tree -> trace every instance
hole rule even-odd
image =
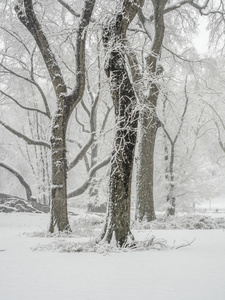
[[[41,53],[50,77],[54,90],[57,103],[57,109],[53,117],[52,126],[51,147],[52,169],[52,194],[51,217],[50,232],[54,232],[57,228],[59,231],[70,230],[67,211],[67,171],[66,148],[66,130],[70,116],[77,104],[79,103],[83,96],[85,84],[85,52],[86,28],[90,21],[93,9],[95,4],[95,0],[85,1],[80,23],[77,33],[76,46],[76,84],[72,92],[68,94],[68,88],[65,83],[60,67],[51,48],[47,37],[42,28],[34,9],[32,0],[25,0],[23,1],[19,1],[15,8],[18,18],[31,34],[35,40]]]
[[[160,88],[157,79],[162,71],[158,62],[162,46],[164,35],[165,26],[164,23],[164,10],[168,0],[158,1],[152,1],[154,12],[154,28],[155,32],[150,53],[146,59],[146,62],[150,78],[149,87],[149,95],[144,99],[140,113],[140,137],[138,149],[137,185],[136,218],[141,222],[145,216],[147,221],[151,221],[155,219],[153,195],[153,181],[154,159],[153,160],[154,152],[154,148],[157,130],[159,123],[156,114],[156,106]],[[140,9],[139,15],[144,25],[145,23],[145,19]]]
[[[12,26],[7,17],[11,12],[8,8],[4,13],[0,27],[5,40],[1,52],[1,72],[4,76],[0,86],[1,99],[3,106],[7,113],[2,112],[0,124],[11,133],[6,137],[10,138],[14,134],[18,139],[14,139],[15,150],[11,147],[11,152],[19,150],[37,182],[32,179],[32,189],[38,200],[43,203],[49,203],[48,194],[51,183],[47,174],[51,172],[50,151],[50,129],[55,108],[55,96],[45,67],[40,52],[25,27],[14,20]],[[105,95],[104,86],[102,62],[100,58],[99,44],[93,20],[88,29],[91,35],[91,41],[87,38],[85,60],[86,58],[85,71],[86,90],[80,105],[75,109],[67,130],[67,144],[68,178],[67,183],[69,191],[68,197],[75,197],[84,193],[86,189],[94,187],[95,177],[98,170],[109,163],[107,151],[103,161],[96,157],[96,150],[102,142],[105,135],[110,136],[104,132],[113,104],[108,105]],[[47,6],[40,6],[36,3],[35,8],[41,20],[41,15],[45,12],[42,22],[55,53],[69,90],[71,89],[71,85],[76,76],[76,72],[71,67],[74,62],[75,54],[74,39],[74,23],[77,24],[77,13],[68,9],[68,5],[61,7],[66,4],[62,0],[60,5],[55,3],[50,12]],[[87,168],[87,174],[85,182],[80,185],[80,181],[76,166],[79,164],[79,169],[83,170],[83,159]],[[11,114],[8,113],[8,107],[13,108]],[[13,160],[12,165],[18,169]],[[55,34],[49,35],[50,30]],[[100,113],[96,112],[99,108]],[[22,175],[24,173],[19,169]],[[86,142],[82,142],[87,138]]]
[[[157,117],[156,110],[161,87],[159,79],[160,75],[163,71],[162,64],[162,52],[163,48],[171,52],[170,50],[163,45],[165,33],[164,15],[177,11],[185,6],[189,6],[201,14],[207,15],[216,12],[212,10],[206,11],[209,6],[210,0],[206,0],[202,5],[192,0],[170,2],[172,1],[161,1],[153,0],[151,3],[153,7],[153,14],[148,18],[146,18],[140,9],[139,16],[143,27],[151,42],[151,49],[146,59],[146,64],[149,71],[149,75],[150,79],[148,96],[143,103],[140,113],[140,136],[138,150],[137,185],[137,207],[136,218],[141,222],[145,216],[148,222],[155,219],[153,194],[154,180],[154,150],[157,134],[157,130],[160,124]],[[181,22],[181,30],[185,31],[184,24],[182,17],[183,15],[190,20],[192,17],[187,10],[184,9],[179,15]],[[174,45],[178,44],[177,40],[174,41]],[[176,19],[176,25],[178,22]]]
[[[127,243],[129,236],[132,237],[130,229],[130,214],[131,192],[131,180],[135,145],[136,141],[138,116],[136,110],[136,96],[129,77],[126,65],[125,52],[127,28],[137,13],[141,2],[137,0],[131,2],[128,0],[124,0],[120,5],[118,1],[117,11],[114,16],[105,26],[103,32],[103,41],[107,56],[105,64],[105,70],[109,80],[112,98],[114,105],[116,120],[116,129],[114,145],[111,162],[110,175],[108,209],[104,231],[101,237],[103,241],[110,242],[114,233],[117,245],[121,247]]]
[[[167,150],[169,149],[165,149],[166,151],[166,160],[168,160],[168,164],[166,168],[166,178],[168,181],[169,189],[168,187],[167,202],[167,216],[171,215],[175,215],[176,197],[175,199],[174,190],[174,185],[175,187],[174,178],[174,168],[175,152],[175,148],[176,144],[181,132],[184,121],[185,115],[187,111],[188,105],[188,101],[189,101],[187,93],[187,79],[186,77],[185,88],[185,97],[186,99],[184,109],[183,111],[178,129],[174,137],[172,138],[168,131],[166,129],[164,124],[162,122],[162,127],[169,141],[170,145],[170,151]],[[165,101],[167,100],[166,98]]]

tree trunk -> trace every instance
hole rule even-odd
[[[85,85],[85,48],[87,28],[91,19],[92,12],[95,4],[95,0],[85,0],[84,7],[77,32],[75,60],[76,60],[76,83],[72,92],[68,94],[68,90],[62,75],[60,67],[50,46],[49,42],[35,13],[32,0],[24,0],[17,3],[15,9],[19,19],[30,32],[35,40],[44,60],[47,69],[54,89],[56,98],[57,110],[53,118],[52,125],[51,150],[52,156],[52,190],[51,194],[52,198],[50,232],[52,232],[56,229],[60,231],[70,230],[67,212],[67,172],[66,149],[66,130],[70,116],[76,106],[83,97]]]
[[[171,136],[168,132],[165,127],[165,124],[161,123],[161,125],[164,131],[165,136],[167,137],[170,143],[170,156],[169,153],[166,143],[164,148],[166,153],[165,158],[166,164],[167,162],[165,177],[168,182],[168,193],[166,198],[167,202],[167,216],[171,215],[175,215],[176,201],[176,199],[174,195],[175,184],[174,179],[175,175],[174,171],[175,153],[175,149],[176,143],[181,133],[181,130],[183,126],[185,116],[187,111],[189,99],[187,93],[187,78],[186,76],[185,84],[185,88],[184,90],[186,99],[184,109],[181,118],[180,124],[177,132],[173,140]],[[165,117],[165,108],[166,102],[166,98],[163,104],[163,111]],[[164,118],[164,123],[166,120],[164,116]]]
[[[115,237],[118,246],[122,246],[127,242],[128,238],[131,234],[130,229],[130,213],[131,191],[131,183],[133,162],[137,131],[137,114],[134,113],[133,106],[136,100],[132,89],[129,93],[130,84],[129,79],[125,80],[123,75],[123,82],[121,89],[120,101],[118,109],[119,116],[117,118],[117,124],[116,135],[114,145],[114,150],[112,155],[110,176],[109,195],[108,209],[106,222],[106,226],[103,239],[108,242],[110,242],[114,231]],[[126,97],[128,95],[131,97]]]
[[[137,13],[139,1],[133,1],[133,3],[127,0],[122,2],[122,8],[110,24],[105,27],[104,31],[103,40],[106,52],[110,51],[109,58],[106,64],[105,72],[110,79],[110,87],[115,109],[116,121],[116,134],[114,144],[114,149],[112,154],[110,176],[109,193],[108,208],[105,227],[102,236],[102,240],[110,243],[113,235],[115,235],[116,243],[120,247],[126,244],[130,235],[133,239],[130,229],[130,214],[131,192],[131,182],[134,154],[137,132],[137,120],[138,116],[135,111],[136,103],[136,97],[131,83],[128,74],[126,67],[124,48],[125,36],[127,28],[129,24]]]
[[[174,166],[175,150],[175,146],[174,142],[172,143],[171,144],[171,148],[169,170],[169,188],[167,196],[167,216],[171,215],[175,215],[175,207],[176,199],[174,196]]]
[[[163,41],[165,28],[163,15],[165,6],[168,0],[152,0],[154,8],[154,28],[155,32],[151,50],[151,54],[147,57],[146,61],[149,73],[149,95],[143,101],[140,113],[140,137],[138,151],[137,183],[137,193],[136,214],[136,218],[141,222],[145,216],[147,221],[151,221],[155,219],[154,200],[153,188],[154,186],[154,149],[157,131],[159,124],[156,113],[156,108],[160,87],[157,79],[163,70],[159,63],[159,58]],[[149,34],[148,29],[145,25],[146,19],[140,9],[139,16],[141,21],[148,35]]]
[[[139,153],[137,164],[137,191],[136,214],[136,220],[141,221],[145,218],[149,222],[156,219],[154,205],[153,193],[154,183],[154,149],[157,131],[157,124],[154,124],[151,119],[152,117],[152,111],[146,108],[140,112],[139,124],[140,128],[140,140],[138,146],[138,155]]]
[[[67,121],[64,120],[67,116],[62,104],[62,108],[57,111],[56,116],[53,121],[52,132],[51,144],[52,158],[52,173],[51,206],[51,219],[49,231],[54,233],[55,227],[60,231],[70,231],[67,209],[67,170],[66,147],[66,133]]]

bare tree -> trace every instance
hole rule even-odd
[[[31,34],[35,40],[44,60],[47,69],[54,89],[57,102],[57,110],[53,117],[52,126],[51,148],[52,154],[52,194],[51,217],[50,232],[53,232],[57,228],[59,231],[70,230],[67,211],[67,171],[66,148],[66,131],[68,122],[71,114],[78,103],[79,103],[83,96],[85,84],[85,52],[86,28],[90,21],[95,2],[94,0],[85,1],[80,23],[77,31],[76,52],[76,84],[72,92],[68,94],[68,88],[65,83],[60,67],[51,48],[47,37],[43,30],[40,22],[38,19],[34,9],[32,0],[19,1],[15,8],[18,18]]]
[[[167,137],[170,144],[170,149],[169,151],[167,147],[166,150],[166,158],[167,162],[166,173],[165,175],[168,182],[169,187],[168,188],[168,193],[166,198],[167,202],[167,216],[171,215],[175,215],[176,199],[174,193],[174,189],[175,185],[174,180],[174,168],[175,152],[175,148],[177,141],[179,137],[180,136],[188,106],[188,101],[189,101],[187,93],[187,79],[186,77],[185,88],[185,92],[184,90],[186,100],[185,103],[183,112],[181,116],[180,123],[177,131],[174,137],[172,139],[171,133],[170,135],[167,129],[166,130],[165,124],[161,123],[161,125]],[[169,99],[165,99],[166,102]]]
[[[146,62],[149,72],[149,91],[148,95],[141,104],[142,106],[140,113],[140,139],[138,149],[137,186],[137,207],[136,218],[140,221],[142,221],[144,217],[149,221],[154,220],[155,218],[153,193],[154,183],[154,150],[157,134],[157,130],[160,125],[156,114],[157,104],[161,88],[159,78],[163,73],[163,69],[161,65],[161,54],[163,48],[179,58],[183,60],[184,58],[171,51],[163,45],[165,34],[165,28],[164,15],[171,13],[188,6],[201,15],[206,15],[215,14],[219,11],[212,8],[213,4],[211,0],[206,0],[201,4],[192,0],[182,1],[176,1],[172,3],[169,1],[152,0],[151,3],[153,7],[153,14],[147,19],[140,8],[139,13],[139,17],[145,31],[151,42],[151,48],[147,57]],[[181,20],[183,15],[181,10],[178,14]],[[187,14],[188,18],[191,19],[191,15]],[[221,6],[217,9],[221,10]],[[185,15],[186,10],[183,11]]]

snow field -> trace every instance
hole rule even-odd
[[[196,238],[195,242],[191,246],[173,250],[157,250],[134,252],[109,253],[104,255],[95,253],[63,253],[48,251],[31,251],[34,246],[51,243],[57,238],[33,237],[22,233],[26,232],[43,231],[47,229],[49,221],[49,215],[19,213],[7,214],[1,213],[0,218],[0,251],[0,267],[0,300],[97,300],[190,300],[225,300],[225,230],[138,230],[132,231],[137,239],[143,239],[153,234],[158,238],[165,238],[170,246],[179,246],[185,241],[191,241]],[[88,241],[90,238],[58,238],[63,241]]]

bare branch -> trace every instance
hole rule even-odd
[[[22,45],[26,50],[30,55],[30,51],[26,45],[23,41],[21,37],[19,37],[18,33],[16,33],[5,28],[1,26],[0,27],[0,28],[6,32],[14,38],[20,43],[22,44]]]
[[[80,195],[85,192],[86,189],[90,186],[91,182],[91,180],[97,171],[108,164],[110,162],[111,158],[110,157],[92,167],[90,171],[89,170],[88,178],[83,184],[83,185],[79,187],[79,188],[74,191],[69,193],[68,196],[68,198],[76,197],[76,196]]]
[[[223,151],[224,153],[225,151],[225,145],[222,140],[221,137],[219,126],[217,122],[215,120],[214,122],[217,128],[218,133],[218,137],[219,143],[220,146]]]
[[[105,129],[106,125],[109,115],[113,108],[113,106],[109,107],[107,105],[107,110],[105,115],[104,118],[101,128],[100,132],[103,132]]]
[[[68,168],[68,172],[70,170],[77,165],[79,161],[83,158],[87,151],[93,143],[94,141],[93,135],[92,134],[90,138],[80,151],[73,161],[69,164]]]
[[[31,55],[31,73],[30,71],[32,82],[33,80],[33,83],[38,90],[41,96],[44,103],[45,108],[46,112],[46,116],[47,115],[50,120],[51,118],[51,114],[47,99],[45,94],[42,88],[41,87],[36,81],[34,77],[34,71],[33,73],[34,67],[33,61],[36,48],[37,47],[35,47]]]
[[[83,11],[83,12],[77,33],[76,51],[75,55],[76,67],[76,84],[72,92],[67,97],[70,112],[72,112],[75,106],[80,102],[82,98],[84,93],[85,81],[85,46],[86,42],[87,28],[90,22],[91,16],[94,8],[95,2],[95,0],[91,0],[89,1],[85,1],[85,5]]]
[[[202,101],[210,107],[217,116],[219,119],[222,126],[225,132],[225,124],[222,119],[220,115],[215,109],[212,105],[205,101],[206,100],[201,99]]]
[[[81,104],[83,108],[87,114],[90,119],[90,112],[83,100],[81,100]]]
[[[64,7],[73,15],[77,17],[80,17],[80,14],[76,13],[71,6],[66,3],[65,1],[61,0],[56,0]]]
[[[43,100],[45,107],[46,111],[45,113],[43,112],[48,118],[51,118],[51,115],[49,107],[46,96],[45,95],[42,89],[39,84],[35,81],[32,69],[31,67],[31,79],[22,75],[19,74],[8,68],[1,63],[0,62],[0,66],[4,69],[11,74],[28,82],[35,86],[38,90]]]
[[[5,96],[10,99],[20,107],[23,109],[35,112],[40,113],[46,116],[49,116],[46,113],[46,112],[40,110],[35,108],[31,108],[24,106],[18,102],[15,98],[6,93],[0,89],[0,93],[1,93]]]
[[[75,107],[75,118],[77,122],[82,128],[82,132],[90,133],[90,131],[86,129],[85,130],[85,125],[79,121],[81,120],[78,119],[77,110]],[[82,100],[81,102],[83,102]]]
[[[31,189],[29,185],[21,174],[15,169],[9,165],[1,161],[0,162],[0,167],[2,167],[6,169],[14,175],[15,175],[20,182],[24,187],[26,191],[27,199],[29,201],[33,200],[32,199],[32,193]]]
[[[56,95],[59,97],[62,91],[66,92],[66,86],[62,76],[60,68],[53,53],[51,49],[48,41],[45,34],[42,29],[41,25],[34,11],[33,4],[33,0],[23,0],[24,7],[23,9],[22,5],[19,1],[15,7],[15,10],[19,19],[24,26],[29,30],[36,42],[39,48],[42,55],[48,71],[55,90]]]
[[[24,76],[19,74],[8,68],[1,63],[0,62],[0,66],[4,69],[9,73],[28,82],[33,84],[33,81],[27,77]]]
[[[189,246],[197,239],[195,238],[190,242],[186,242],[174,248],[177,249]]]
[[[35,140],[31,139],[23,134],[14,129],[7,125],[3,122],[0,119],[0,124],[8,130],[19,138],[23,139],[27,144],[32,145],[37,145],[46,147],[50,149],[50,144],[47,142],[39,140]]]
[[[181,130],[184,122],[184,118],[187,110],[189,99],[187,95],[187,80],[188,76],[186,76],[185,83],[185,92],[184,90],[185,96],[185,100],[186,98],[184,109],[182,114],[179,128],[173,142],[175,144],[179,135],[180,135]]]

